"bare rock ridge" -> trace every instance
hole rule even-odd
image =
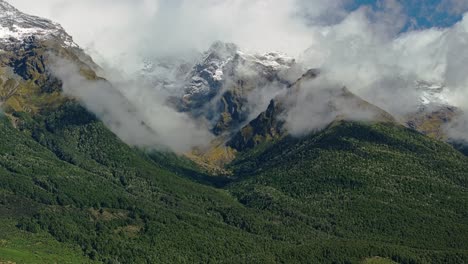
[[[262,113],[239,131],[233,137],[227,144],[238,151],[242,151],[253,148],[261,144],[278,140],[290,134],[285,124],[286,117],[291,106],[297,104],[297,97],[303,96],[302,92],[306,89],[310,89],[313,81],[319,76],[320,71],[316,69],[311,69],[289,87],[288,93],[277,97],[271,101],[266,111]],[[382,109],[366,101],[354,94],[345,87],[332,90],[317,90],[310,94],[313,96],[318,95],[324,102],[325,112],[332,113],[330,123],[341,120],[354,120],[358,114],[361,120],[365,116],[367,121],[374,122],[386,122],[395,123],[397,122],[393,116]],[[308,121],[313,122],[313,120]]]
[[[37,38],[43,40],[52,40],[59,41],[64,47],[79,47],[73,42],[73,38],[58,24],[46,19],[26,14],[20,11],[5,1],[0,0],[0,48],[5,49],[11,48],[13,46],[31,38]]]
[[[185,74],[181,96],[173,100],[177,108],[183,112],[187,112],[196,117],[203,117],[210,121],[214,134],[218,135],[231,132],[236,129],[244,122],[248,121],[249,116],[255,111],[252,98],[261,89],[276,89],[290,85],[289,74],[299,66],[294,59],[280,53],[252,54],[241,51],[237,45],[231,43],[215,42]],[[265,102],[265,108],[269,102]]]

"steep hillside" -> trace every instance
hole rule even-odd
[[[325,112],[328,118],[310,115],[301,121],[305,123],[321,122],[320,119],[329,119],[329,123],[338,120],[354,120],[357,116],[361,116],[357,119],[365,119],[376,122],[392,122],[396,123],[396,121],[390,114],[376,106],[362,99],[354,94],[346,88],[317,89],[315,82],[320,73],[317,69],[311,69],[289,87],[287,93],[278,96],[271,101],[267,109],[238,132],[228,141],[227,146],[231,147],[238,151],[244,151],[266,143],[276,141],[289,134],[288,128],[286,124],[287,115],[294,115],[287,112],[292,108],[299,104],[303,97],[312,97],[310,104],[317,103],[318,107],[317,111]]]
[[[392,259],[400,263],[463,263],[468,258],[467,241],[467,159],[449,146],[429,139],[412,131],[391,125],[364,125],[349,123],[337,123],[322,133],[302,139],[287,138],[250,156],[246,154],[233,165],[237,180],[221,189],[189,180],[203,174],[179,160],[159,164],[146,154],[123,144],[97,120],[78,105],[70,103],[42,118],[30,118],[27,114],[17,115],[23,121],[17,130],[8,119],[3,119],[0,129],[2,133],[0,164],[1,211],[6,223],[17,224],[18,231],[50,246],[34,249],[42,255],[63,245],[73,254],[108,263],[121,262],[151,263],[218,262],[260,262],[264,263],[287,262],[356,262],[377,256]],[[22,261],[18,256],[29,254],[29,246],[17,246],[20,235],[13,233],[3,238],[0,251],[13,247],[19,254],[0,256],[1,260]],[[42,259],[31,255],[26,263],[40,263]],[[48,242],[51,238],[56,239],[59,244]]]
[[[0,26],[1,30],[0,39],[0,97],[3,109],[8,114],[15,112],[24,112],[36,114],[53,110],[70,99],[62,95],[62,82],[51,74],[50,68],[56,57],[75,63],[83,76],[90,80],[95,80],[99,79],[96,73],[100,68],[74,43],[72,37],[65,32],[61,26],[48,20],[25,14],[19,11],[4,1],[0,1]]]
[[[216,148],[204,154],[207,159],[220,160],[221,173],[211,174],[212,167],[201,168],[194,162],[172,153],[138,149],[127,145],[108,129],[98,117],[83,107],[77,99],[64,95],[62,82],[51,73],[50,67],[56,57],[75,63],[88,81],[106,82],[105,90],[113,87],[97,75],[99,68],[72,40],[60,26],[50,21],[24,14],[0,0],[0,97],[2,108],[0,121],[0,263],[307,263],[468,263],[468,158],[450,146],[397,124],[389,114],[342,88],[324,91],[326,110],[333,113],[333,118],[325,129],[297,137],[291,136],[284,122],[285,105],[294,103],[319,73],[314,69],[290,85],[286,94],[273,100],[267,110],[245,127],[223,149],[227,137],[218,137]],[[223,50],[223,54],[210,53],[204,62],[192,69],[189,85],[186,90],[195,92],[184,98],[185,111],[198,111],[215,100],[222,105],[221,123],[215,122],[214,134],[222,134],[244,123],[251,110],[244,107],[246,96],[265,81],[288,84],[281,71],[295,63],[276,54],[250,55],[239,52],[234,46],[218,44],[212,48]],[[367,123],[353,122],[344,104],[373,115]],[[235,78],[233,71],[239,64],[255,72],[248,78]],[[221,89],[223,78],[234,75],[229,91]],[[131,108],[131,103],[122,96],[125,106]],[[221,167],[234,158],[238,157],[226,167]]]
[[[257,217],[253,210],[244,208],[224,191],[188,181],[181,172],[173,173],[152,161],[149,156],[127,146],[119,140],[91,115],[75,104],[67,104],[42,120],[20,116],[24,120],[29,120],[19,130],[15,129],[6,118],[2,120],[1,127],[2,132],[0,186],[2,197],[1,209],[3,219],[17,223],[18,229],[30,232],[32,237],[40,239],[46,233],[70,248],[80,248],[84,256],[107,263],[121,262],[128,263],[156,262],[160,263],[189,262],[203,262],[209,259],[223,261],[243,252],[242,258],[248,258],[248,254],[259,254],[264,251],[258,245],[266,245],[267,238],[250,234],[239,229],[237,219],[233,222],[226,219],[240,214],[245,221],[257,222],[261,226],[266,225],[266,219]],[[4,249],[13,244],[17,237],[5,237]],[[6,255],[0,259],[6,261],[21,261],[16,255]],[[262,259],[275,254],[271,251],[257,257]],[[21,254],[29,254],[27,247],[18,249]],[[31,258],[29,263],[39,263],[41,258]],[[50,244],[52,250],[60,244]]]
[[[228,188],[244,205],[293,219],[293,223],[306,225],[300,230],[319,230],[331,235],[350,240],[350,248],[364,241],[374,241],[374,246],[390,244],[416,249],[424,249],[433,257],[413,259],[414,263],[434,263],[440,261],[448,263],[462,263],[466,261],[468,229],[467,221],[468,189],[467,158],[447,144],[434,141],[408,129],[390,124],[366,124],[337,122],[324,131],[301,139],[287,137],[275,144],[264,145],[244,154],[231,165],[239,179]],[[394,261],[408,263],[408,259]]]

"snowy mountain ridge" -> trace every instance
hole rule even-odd
[[[47,19],[41,18],[36,16],[28,15],[18,10],[7,2],[3,0],[0,0],[0,49],[7,49],[12,46],[19,44],[31,38],[37,38],[43,40],[53,39],[60,40],[64,47],[78,47],[71,36],[67,34],[60,24],[51,21]]]
[[[185,88],[184,100],[190,100],[193,98],[208,97],[217,93],[225,81],[232,80],[250,78],[266,79],[273,80],[280,72],[288,70],[296,64],[296,60],[282,53],[272,52],[264,54],[253,54],[242,51],[237,45],[231,43],[215,42],[203,56],[201,62],[195,65],[192,70],[187,76],[187,84]]]

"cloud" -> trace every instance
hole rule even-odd
[[[448,28],[432,28],[399,33],[399,29],[403,24],[404,18],[397,7],[391,7],[392,11],[385,11],[387,18],[379,21],[380,25],[373,22],[377,14],[365,7],[351,13],[340,23],[326,27],[321,27],[315,37],[315,42],[302,57],[303,61],[311,68],[320,68],[325,78],[334,85],[320,83],[323,87],[332,86],[345,86],[363,98],[391,113],[398,118],[418,111],[421,106],[421,97],[424,92],[417,84],[418,80],[444,87],[444,91],[439,95],[444,97],[445,103],[455,106],[463,112],[456,120],[446,126],[446,133],[451,139],[468,141],[468,105],[465,99],[468,95],[468,77],[466,73],[468,62],[468,14],[464,15],[462,20]],[[290,128],[294,131],[306,132],[324,127],[332,118],[334,113],[324,110],[328,106],[322,103],[326,98],[320,98],[319,92],[312,92],[317,96],[308,100],[300,99],[289,114]]]
[[[461,15],[468,11],[468,1],[464,0],[442,0],[440,4],[438,5],[437,9],[455,15]]]
[[[141,68],[142,58],[173,57],[205,50],[215,40],[237,43],[244,50],[256,52],[281,51],[295,57],[308,68],[320,68],[327,82],[324,87],[346,87],[353,92],[396,116],[403,116],[419,109],[421,92],[415,82],[421,80],[445,86],[445,96],[449,103],[468,113],[468,106],[464,100],[468,94],[468,77],[466,70],[468,63],[468,14],[461,21],[449,28],[433,28],[402,32],[408,24],[407,10],[396,0],[378,0],[374,6],[362,6],[352,11],[348,8],[355,1],[341,0],[322,1],[318,0],[146,0],[83,0],[79,1],[61,0],[43,0],[37,3],[26,0],[11,0],[12,4],[28,12],[48,17],[60,22],[91,55],[106,69],[119,70],[124,81],[116,88],[135,105],[141,105],[146,121],[152,129],[157,128],[158,119],[150,111],[166,110],[163,100],[165,96],[141,81],[133,74]],[[318,114],[309,118],[318,124],[329,122],[329,118],[314,98],[304,96],[311,99],[294,106],[294,116],[307,118],[315,110]],[[454,14],[460,14],[468,10],[466,1],[452,0],[442,0],[439,6]],[[281,88],[267,89],[252,94],[251,103],[263,106],[267,100],[278,93]],[[170,122],[162,122],[161,126],[171,126]],[[307,126],[302,129],[312,129],[317,126]],[[175,119],[189,121],[187,117]]]
[[[50,68],[51,72],[63,82],[63,90],[66,95],[78,99],[90,111],[96,114],[117,136],[130,145],[149,148],[159,148],[168,149],[180,153],[188,151],[194,147],[207,146],[213,138],[207,128],[203,126],[201,122],[196,122],[184,114],[177,112],[170,107],[165,105],[163,95],[152,89],[141,89],[141,83],[128,80],[113,80],[112,84],[105,80],[88,80],[80,74],[79,68],[74,63],[52,56]],[[137,94],[132,94],[137,88]],[[128,94],[121,93],[126,90]]]
[[[328,78],[337,82],[396,115],[400,115],[415,110],[420,102],[417,98],[422,94],[417,89],[416,81],[421,80],[443,85],[452,93],[448,101],[457,107],[464,107],[465,103],[459,100],[460,94],[467,90],[468,84],[465,72],[468,60],[467,51],[464,47],[467,41],[468,25],[468,16],[451,28],[442,29],[434,28],[403,33],[395,33],[399,30],[391,25],[392,18],[382,25],[376,25],[372,23],[372,18],[367,15],[365,10],[361,9],[350,14],[342,23],[326,28],[322,34],[316,34],[318,41],[306,52],[304,60],[312,67],[321,68]],[[397,21],[399,16],[395,14]]]
[[[158,9],[158,3],[154,1],[142,0],[82,0],[78,1],[62,0],[43,0],[39,1],[17,0],[8,1],[23,12],[49,18],[62,24],[68,32],[74,37],[75,41],[91,55],[101,64],[110,64],[117,65],[121,63],[125,63],[127,68],[137,67],[137,57],[139,48],[143,42],[144,35],[148,34],[149,22]]]
[[[142,57],[149,57],[173,55],[192,50],[203,51],[217,40],[236,43],[244,49],[260,52],[273,51],[282,51],[294,56],[302,52],[313,42],[310,25],[319,23],[325,25],[339,21],[346,16],[345,5],[348,0],[332,0],[328,1],[312,0],[174,0],[82,0],[78,1],[64,0],[43,0],[39,1],[19,0],[9,0],[13,5],[26,12],[50,18],[61,23],[80,46],[84,48],[101,64],[117,65],[126,72],[131,72],[137,69]]]
[[[374,106],[369,104],[353,94],[345,87],[341,86],[333,80],[327,79],[327,74],[319,74],[316,78],[304,79],[299,82],[285,95],[281,95],[279,99],[285,109],[280,118],[284,120],[286,130],[293,135],[300,136],[323,129],[335,120],[362,121],[390,121],[389,115],[380,109]]]

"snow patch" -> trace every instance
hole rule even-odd
[[[416,84],[417,90],[420,91],[420,101],[423,106],[426,106],[431,104],[448,105],[447,89],[446,88],[443,84],[440,84],[422,81],[417,81]]]
[[[222,69],[216,69],[214,76],[213,74],[213,79],[219,81],[223,80],[223,77],[224,73]]]

